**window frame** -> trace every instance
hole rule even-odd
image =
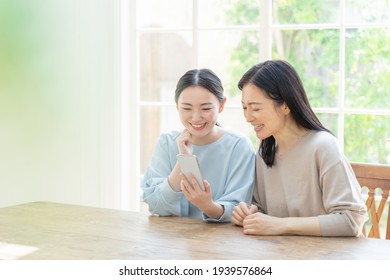
[[[223,27],[199,27],[198,22],[198,0],[192,0],[193,18],[191,28],[144,28],[137,26],[136,20],[137,14],[136,5],[137,1],[130,1],[131,12],[127,15],[133,19],[130,28],[133,29],[131,33],[130,48],[125,49],[135,53],[131,55],[130,63],[133,62],[128,73],[131,78],[130,87],[129,91],[131,95],[135,93],[135,97],[130,98],[133,103],[129,108],[133,112],[130,117],[132,121],[129,125],[132,131],[136,131],[135,138],[130,139],[130,156],[138,162],[136,170],[131,170],[131,186],[135,186],[137,190],[130,193],[140,196],[141,192],[139,186],[143,175],[140,170],[140,156],[139,152],[141,143],[140,140],[140,112],[142,108],[156,106],[170,108],[175,107],[175,102],[141,101],[139,89],[139,59],[138,40],[140,35],[149,32],[153,32],[192,31],[192,35],[194,54],[194,67],[198,67],[199,36],[199,32],[207,30],[232,30],[232,29],[261,31],[262,36],[259,43],[260,47],[259,57],[260,61],[271,59],[272,43],[273,45],[272,34],[273,30],[304,29],[335,29],[339,30],[339,69],[340,73],[338,103],[336,107],[329,108],[316,107],[312,109],[317,113],[335,114],[338,118],[338,140],[341,148],[344,150],[344,120],[346,115],[353,114],[365,114],[390,116],[390,109],[386,110],[368,109],[353,109],[345,108],[345,50],[346,44],[345,40],[346,32],[349,28],[390,28],[388,23],[377,23],[346,24],[346,0],[339,1],[340,7],[340,15],[337,23],[325,24],[272,24],[272,1],[266,0],[259,0],[260,10],[260,21],[257,25],[233,27],[229,26]],[[242,110],[240,104],[230,104],[225,107]]]

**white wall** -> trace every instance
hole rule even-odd
[[[8,29],[9,38],[5,38],[14,43],[19,53],[7,64],[0,65],[0,72],[9,74],[5,84],[0,78],[0,143],[0,207],[39,200],[79,204],[112,208],[138,210],[138,192],[125,171],[135,167],[130,165],[131,161],[126,158],[130,153],[126,142],[126,134],[132,125],[131,121],[121,122],[121,117],[127,117],[133,105],[123,106],[122,101],[129,101],[128,92],[120,91],[126,83],[121,75],[121,56],[125,51],[121,50],[120,27],[121,18],[120,1],[102,0],[98,1],[86,0],[53,0],[17,1],[20,5],[12,4],[13,0],[2,0],[2,13],[12,13],[15,19],[3,22],[3,29]],[[4,47],[3,52],[15,53],[15,49]],[[18,62],[19,67],[12,67]]]

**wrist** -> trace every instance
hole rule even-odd
[[[220,204],[213,201],[211,203],[202,209],[201,209],[204,213],[206,215],[211,218],[219,219],[223,214],[225,210],[224,211],[224,206]]]
[[[277,218],[278,220],[278,228],[281,235],[290,234],[293,232],[294,224],[292,220],[288,218]]]
[[[179,186],[177,187],[174,186],[176,185],[172,184],[172,179],[170,174],[167,178],[167,182],[169,186],[170,186],[172,190],[176,192],[180,192],[181,191],[180,186],[180,182],[179,184],[178,182]]]

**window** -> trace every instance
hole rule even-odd
[[[137,63],[136,67],[140,136],[139,142],[140,164],[139,180],[147,167],[158,135],[163,131],[181,128],[174,102],[174,91],[177,80],[186,71],[193,68],[210,68],[218,74],[224,83],[225,93],[228,99],[225,111],[219,116],[222,126],[247,134],[257,148],[257,140],[250,126],[246,123],[242,113],[237,82],[245,71],[254,64],[267,59],[286,59],[293,65],[301,76],[312,106],[321,120],[338,138],[349,160],[365,162],[390,163],[390,143],[384,140],[390,137],[390,47],[390,2],[385,0],[366,1],[362,0],[259,0],[143,0],[136,2]]]

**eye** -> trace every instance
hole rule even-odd
[[[213,109],[211,108],[204,108],[201,110],[207,111]]]
[[[190,111],[192,109],[189,107],[182,107],[181,109],[186,111]]]

